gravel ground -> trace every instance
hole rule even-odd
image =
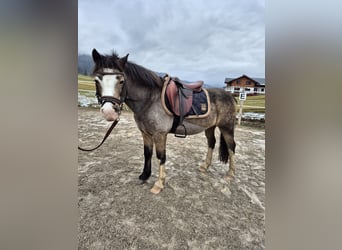
[[[242,126],[236,128],[236,180],[229,184],[222,179],[228,167],[218,161],[217,143],[213,157],[213,163],[206,174],[197,170],[206,156],[207,145],[204,133],[181,139],[169,134],[167,143],[166,180],[165,189],[156,196],[149,191],[157,177],[158,169],[157,159],[153,155],[152,168],[152,175],[146,184],[142,184],[138,179],[143,167],[143,143],[141,135],[134,121],[132,113],[124,112],[119,123],[103,146],[93,152],[79,152],[79,192],[78,196],[79,212],[79,249],[265,249],[265,129]],[[103,137],[110,124],[103,120],[98,110],[79,108],[79,140],[82,147],[91,147],[97,145]]]

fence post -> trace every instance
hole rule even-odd
[[[240,105],[239,114],[238,121],[238,125],[242,124],[241,123],[242,114],[243,104],[246,99],[247,99],[247,95],[243,90],[242,93],[241,91],[239,95]]]
[[[238,125],[242,124],[241,123],[242,113],[244,100],[240,100],[240,107],[238,117]]]

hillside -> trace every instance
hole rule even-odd
[[[78,55],[78,72],[79,74],[88,75],[90,74],[93,68],[94,64],[91,56],[89,55],[81,54],[83,55]]]

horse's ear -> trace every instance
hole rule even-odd
[[[92,51],[92,56],[95,63],[97,63],[101,61],[101,56],[98,51],[94,48]]]
[[[126,64],[129,54],[127,54],[127,55],[123,57],[118,60],[119,68],[120,66],[121,70],[124,70]]]

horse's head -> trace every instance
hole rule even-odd
[[[128,54],[124,57],[120,58],[115,54],[108,56],[102,55],[98,53],[96,49],[93,49],[92,54],[93,59],[95,63],[93,75],[95,80],[96,88],[96,95],[101,106],[101,112],[107,121],[112,121],[117,120],[120,114],[125,97],[125,82],[124,69],[128,58]]]

